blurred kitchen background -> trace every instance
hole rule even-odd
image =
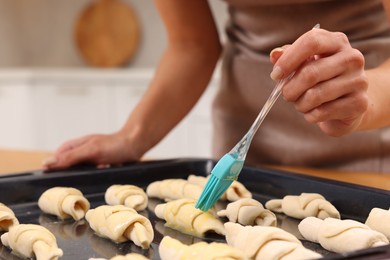
[[[153,74],[166,43],[165,31],[152,0],[0,0],[0,149],[17,149],[53,151],[65,140],[93,133],[110,133],[120,128],[144,92]],[[218,73],[215,74],[207,91],[190,115],[156,147],[146,155],[151,158],[190,157],[210,157],[211,139],[211,129],[210,106],[218,81]],[[103,53],[100,48],[94,49],[94,40],[99,41],[99,32],[93,30],[95,19],[99,19],[99,4],[114,4],[115,15],[106,30],[114,30],[115,34],[125,34],[134,48],[129,48],[126,44],[122,53],[117,49],[115,54]],[[222,32],[226,17],[226,7],[223,1],[209,0],[220,31]],[[120,56],[126,60],[119,65],[109,58],[116,57],[120,60]],[[103,39],[100,46],[110,46],[109,40]],[[130,21],[130,27],[123,26]]]

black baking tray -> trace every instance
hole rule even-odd
[[[67,186],[80,189],[91,203],[91,208],[104,204],[104,192],[111,184],[131,184],[146,188],[148,184],[154,181],[170,178],[186,178],[191,174],[207,176],[216,162],[209,159],[180,158],[176,159],[138,162],[110,168],[98,169],[92,166],[81,166],[71,169],[52,172],[35,171],[9,175],[0,176],[0,201],[13,209],[20,222],[25,223],[39,224],[45,226],[56,236],[59,247],[65,252],[61,260],[87,259],[91,257],[99,257],[110,258],[118,254],[125,254],[131,252],[140,253],[152,259],[159,259],[158,250],[159,243],[165,234],[178,239],[184,243],[189,244],[201,241],[224,241],[224,237],[217,235],[208,235],[204,238],[198,238],[183,234],[164,226],[164,222],[156,217],[153,212],[154,206],[162,202],[156,199],[151,199],[147,209],[141,212],[150,219],[155,231],[155,237],[149,250],[143,250],[130,242],[116,244],[106,239],[96,236],[85,220],[75,221],[67,220],[62,222],[53,216],[42,213],[37,205],[38,198],[47,189],[56,186]],[[264,203],[270,199],[283,197],[287,195],[297,195],[303,192],[314,192],[322,194],[341,212],[342,218],[348,218],[364,222],[372,208],[377,207],[386,209],[390,208],[390,192],[378,189],[287,172],[283,171],[245,166],[238,179],[253,193],[254,198]],[[302,241],[305,246],[324,255],[324,259],[390,259],[390,246],[386,246],[353,252],[342,255],[328,252],[316,244],[306,241]],[[301,238],[297,226],[300,221],[278,214],[278,222],[280,227]],[[0,243],[0,258],[9,260],[20,259]]]

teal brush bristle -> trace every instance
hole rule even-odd
[[[212,171],[209,179],[204,188],[200,197],[199,198],[195,207],[200,209],[203,211],[208,211],[217,201],[224,193],[229,187],[234,180],[236,180],[243,166],[243,161],[238,159],[230,154],[225,154],[218,162],[215,166]]]
[[[216,177],[212,175],[211,175],[198,201],[195,207],[200,209],[203,211],[207,211],[213,206],[229,187],[233,181],[231,180],[221,180]]]

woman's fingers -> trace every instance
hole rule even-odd
[[[125,134],[117,133],[118,134],[100,135],[91,135],[70,141],[64,144],[60,150],[56,152],[54,160],[47,160],[44,164],[44,169],[52,169],[65,168],[84,162],[92,163],[104,167],[108,165],[122,163],[126,161],[138,160],[141,155],[138,155],[133,147],[129,143]]]
[[[94,161],[96,157],[94,153],[89,145],[82,145],[80,146],[72,148],[74,149],[67,150],[57,155],[57,160],[55,164],[49,165],[47,165],[51,168],[65,168],[84,162],[94,162]]]
[[[74,149],[74,148],[79,146],[86,142],[90,137],[89,135],[87,136],[85,136],[71,140],[68,141],[63,144],[58,148],[56,152],[57,154],[60,153],[64,152],[68,150]]]
[[[321,107],[306,114],[305,115],[306,120],[311,121],[318,121],[318,125],[323,132],[330,136],[335,136],[333,137],[341,136],[347,134],[351,132],[358,127],[361,122],[363,118],[363,115],[367,108],[368,103],[363,99],[358,96],[353,95],[348,97],[344,98],[330,104],[324,104],[323,109],[328,111],[322,115],[320,109]],[[322,116],[323,120],[319,120]]]
[[[55,155],[44,160],[43,165],[44,168],[63,168],[71,166],[87,160],[88,158],[92,158],[96,156],[92,151],[88,143],[94,136],[93,135],[90,135],[68,141],[61,145],[55,153]]]
[[[286,49],[291,45],[285,45],[281,47],[278,47],[274,49],[270,52],[270,61],[275,64],[279,58],[280,58],[283,53],[285,49]]]
[[[296,110],[300,112],[305,113],[318,107],[325,103],[333,101],[355,93],[360,93],[362,98],[366,101],[367,82],[367,78],[363,75],[358,74],[356,75],[340,75],[330,80],[325,81],[321,82],[310,88],[301,95],[294,103]]]
[[[368,107],[368,97],[367,93],[368,81],[364,69],[364,57],[361,52],[351,47],[346,36],[341,33],[328,31],[320,29],[313,29],[300,37],[291,45],[286,48],[276,48],[270,55],[270,60],[275,63],[271,78],[276,79],[283,78],[294,72],[294,76],[284,85],[282,94],[285,100],[294,104],[296,110],[304,114],[304,117],[308,122],[318,124],[322,131],[329,135],[336,136],[344,135],[357,129]]]
[[[346,96],[323,104],[303,114],[307,121],[311,123],[318,123],[332,120],[336,120],[345,121],[347,125],[353,119],[360,117],[364,111],[366,111],[368,105],[366,97],[362,94],[359,93]]]
[[[311,60],[306,62],[296,71],[294,75],[285,85],[283,89],[283,96],[286,101],[293,102],[297,101],[299,98],[309,90],[322,82],[323,82],[336,77],[344,72],[345,67],[336,65],[340,62],[340,58],[336,57],[331,58],[323,58],[315,60]],[[342,56],[341,54],[337,55],[334,56]]]
[[[282,56],[276,62],[270,76],[274,80],[278,80],[286,77],[299,68],[307,60],[316,55],[325,55],[338,52],[341,50],[350,46],[347,36],[345,34],[338,32],[331,32],[321,29],[313,29],[304,34],[300,37],[290,46],[284,51]]]

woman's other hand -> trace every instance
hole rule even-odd
[[[331,32],[321,29],[313,29],[298,38],[293,44],[274,49],[269,56],[274,65],[271,77],[275,81],[286,77],[295,71],[294,76],[284,86],[282,95],[286,101],[293,103],[297,111],[302,112],[306,121],[317,124],[322,131],[331,136],[341,136],[352,132],[358,129],[368,108],[368,81],[364,69],[364,56],[356,49],[352,48],[345,34],[338,32]]]
[[[99,134],[89,135],[68,141],[61,145],[55,153],[54,156],[47,159],[43,162],[43,169],[55,169],[66,168],[79,163],[86,162],[95,164],[99,167],[104,167],[108,165],[122,163],[128,161],[132,161],[139,160],[143,154],[137,154],[137,149],[133,146],[124,133],[119,132],[112,134]]]

